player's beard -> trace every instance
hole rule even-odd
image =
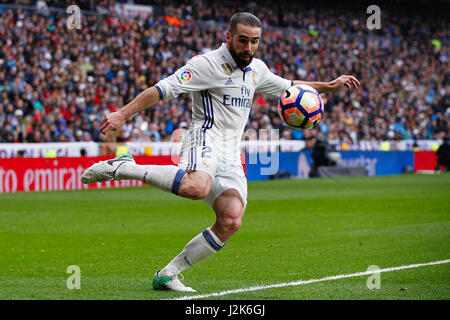
[[[234,48],[232,42],[230,45],[230,53],[237,65],[240,69],[243,69],[249,65],[252,61],[255,55],[254,53],[253,55],[247,52],[242,53],[238,54]],[[243,56],[249,56],[249,60],[245,60],[241,58]]]

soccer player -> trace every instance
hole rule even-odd
[[[182,93],[191,93],[193,105],[192,124],[183,138],[179,165],[137,165],[132,156],[128,154],[95,164],[84,172],[81,179],[83,183],[90,183],[114,180],[135,179],[186,198],[195,199],[202,199],[214,210],[216,217],[215,223],[201,232],[185,245],[182,251],[163,268],[155,273],[153,280],[153,288],[180,291],[196,291],[181,282],[178,276],[182,271],[201,262],[222,249],[233,234],[239,230],[247,202],[247,182],[240,159],[239,143],[248,119],[254,93],[259,92],[278,99],[287,88],[293,85],[306,84],[311,86],[321,93],[338,89],[345,86],[350,90],[359,86],[359,81],[353,76],[343,75],[330,82],[308,82],[284,79],[272,73],[263,61],[254,57],[261,38],[262,26],[260,20],[251,13],[240,12],[232,16],[226,36],[226,41],[218,49],[194,57],[172,75],[164,79],[141,93],[131,102],[116,112],[108,114],[102,121],[101,133],[105,134],[110,131],[119,130],[132,115],[153,106],[161,100],[170,100]]]

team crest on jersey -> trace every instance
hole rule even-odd
[[[228,63],[224,63],[221,65],[224,73],[229,76],[232,74],[232,69],[230,64]]]
[[[204,159],[202,161],[203,166],[207,167],[208,168],[209,167],[209,163],[208,160]]]
[[[252,81],[254,86],[256,87],[256,75],[253,71],[252,73]]]

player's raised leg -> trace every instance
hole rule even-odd
[[[204,230],[190,241],[178,255],[164,268],[156,272],[153,281],[153,288],[159,290],[169,290],[194,292],[192,288],[184,286],[178,279],[178,275],[184,270],[201,262],[220,250],[234,233],[239,230],[244,212],[243,202],[238,192],[234,189],[228,189],[221,194],[214,202],[213,208],[216,214],[216,221],[212,227]]]
[[[199,171],[186,171],[174,165],[140,165],[136,164],[134,158],[128,154],[124,154],[113,159],[99,162],[91,166],[82,174],[81,179],[84,184],[114,180],[138,180],[156,187],[163,190],[168,191],[180,196],[192,199],[204,199],[208,194],[212,184],[212,179],[209,174]]]

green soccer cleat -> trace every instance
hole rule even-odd
[[[166,276],[159,275],[160,270],[158,270],[155,274],[153,280],[152,286],[154,290],[169,290],[181,292],[195,292],[197,291],[190,287],[186,287],[174,273],[174,275]]]
[[[115,180],[115,175],[118,168],[123,164],[127,162],[135,163],[134,157],[130,154],[126,153],[109,160],[96,163],[90,167],[83,173],[81,177],[81,181],[85,184]]]

